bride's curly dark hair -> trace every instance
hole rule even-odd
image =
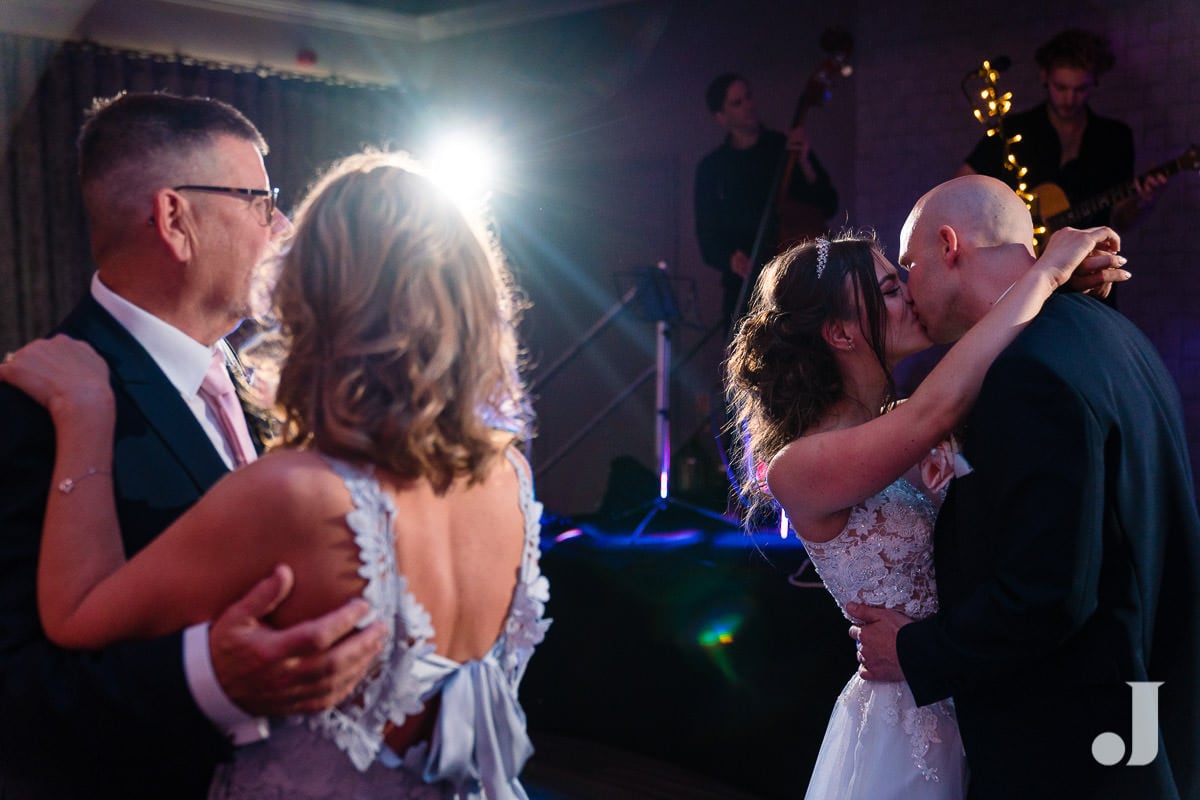
[[[888,404],[894,399],[895,389],[886,355],[886,311],[877,280],[875,258],[881,251],[874,233],[847,231],[830,240],[827,262],[821,276],[817,275],[817,240],[803,242],[778,255],[764,268],[754,291],[749,311],[739,324],[726,365],[726,390],[735,412],[733,425],[735,442],[748,436],[739,464],[766,464],[786,445],[816,425],[843,396],[843,381],[832,349],[821,333],[825,322],[861,318],[870,347],[888,380]],[[757,470],[751,467],[749,475],[742,476],[745,497],[753,498],[755,508],[767,501]]]

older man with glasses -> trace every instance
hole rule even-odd
[[[82,480],[112,480],[126,551],[131,554],[145,546],[229,470],[255,458],[257,449],[229,374],[238,367],[223,339],[248,313],[255,269],[291,230],[291,222],[275,209],[278,190],[270,187],[262,158],[268,149],[260,133],[239,111],[216,100],[157,94],[126,94],[95,104],[79,136],[81,186],[97,269],[88,294],[57,330],[86,341],[109,362],[117,403],[114,462],[94,465],[80,475],[53,475],[54,433],[48,414],[18,390],[0,384],[0,728],[0,797],[203,797],[215,766],[231,746],[266,736],[264,716],[316,711],[341,699],[360,679],[382,645],[381,624],[353,632],[366,609],[358,602],[294,628],[275,630],[262,621],[290,590],[290,572],[279,569],[212,623],[155,640],[118,645],[96,653],[66,652],[48,643],[39,624],[36,600],[37,555],[48,492],[68,493]]]

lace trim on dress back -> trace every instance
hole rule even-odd
[[[325,457],[331,468],[344,480],[355,508],[345,516],[361,555],[358,573],[366,582],[362,595],[372,610],[358,623],[361,629],[380,619],[388,630],[383,651],[365,679],[346,700],[332,708],[308,717],[309,726],[329,737],[349,758],[357,769],[365,771],[383,747],[383,733],[388,722],[401,726],[407,717],[423,710],[422,687],[416,678],[415,662],[434,651],[434,634],[429,615],[408,590],[407,579],[397,571],[392,527],[397,512],[391,497],[381,487],[371,465],[355,465]]]
[[[545,604],[549,599],[549,584],[547,578],[541,574],[539,562],[540,552],[540,527],[543,505],[534,498],[532,473],[528,462],[512,447],[505,452],[518,475],[521,507],[524,511],[525,533],[524,549],[518,582],[502,638],[503,643],[502,668],[509,681],[514,687],[519,684],[535,646],[541,642],[552,621],[544,618]]]
[[[388,722],[401,726],[408,716],[422,711],[426,700],[446,681],[465,666],[435,655],[434,632],[428,612],[410,592],[407,579],[397,571],[392,527],[397,512],[391,497],[381,488],[371,465],[352,464],[325,456],[325,460],[347,485],[354,507],[346,518],[360,552],[359,576],[367,582],[362,595],[372,610],[359,624],[360,629],[379,619],[387,626],[388,634],[383,652],[364,680],[348,698],[332,709],[305,717],[309,726],[334,742],[360,771],[366,770],[384,748],[383,735]],[[519,574],[503,632],[484,660],[496,659],[513,696],[536,645],[541,642],[552,621],[543,618],[550,587],[538,564],[541,506],[534,498],[529,464],[511,447],[505,453],[518,474],[520,506],[524,514],[525,534]],[[419,769],[429,743],[420,743],[403,757],[404,765]]]

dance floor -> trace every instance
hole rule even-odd
[[[793,798],[803,793],[833,702],[856,665],[846,623],[824,589],[796,587],[789,579],[805,561],[802,547],[769,531],[751,536],[728,525],[723,527],[671,509],[656,517],[650,532],[633,539],[628,529],[612,530],[547,525],[542,566],[552,585],[548,614],[555,622],[529,667],[521,692],[536,753],[525,773],[533,796],[545,800],[564,798]],[[809,567],[802,578],[816,580]]]

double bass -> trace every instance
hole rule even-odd
[[[801,168],[798,162],[798,151],[785,148],[775,171],[771,191],[764,205],[750,257],[753,266],[750,276],[743,282],[734,311],[734,320],[743,315],[750,291],[756,282],[767,249],[774,253],[800,241],[820,235],[826,231],[825,219],[820,210],[813,206],[797,202],[790,197],[787,189],[791,184],[796,170]],[[822,33],[819,42],[826,57],[807,80],[804,90],[799,97],[792,117],[791,130],[804,124],[810,111],[830,100],[834,78],[851,75],[850,59],[853,47],[852,36],[844,29],[832,28]],[[778,221],[778,236],[767,237],[773,219]]]
[[[745,313],[747,301],[761,271],[764,248],[770,248],[772,254],[793,243],[826,233],[825,219],[819,209],[792,201],[787,191],[798,165],[798,151],[785,149],[775,170],[772,187],[761,214],[753,247],[750,254],[751,272],[743,282],[727,330],[730,338],[737,333],[735,321]],[[835,28],[824,31],[819,40],[826,57],[809,78],[797,102],[790,130],[804,124],[810,110],[822,105],[830,99],[833,80],[838,76],[846,77],[851,74],[850,58],[853,44],[851,35],[844,30]],[[743,506],[747,505],[736,476],[721,432],[726,429],[716,409],[728,410],[721,390],[720,399],[710,405],[710,420],[716,445],[730,483]],[[767,237],[773,219],[778,219],[779,236]]]

